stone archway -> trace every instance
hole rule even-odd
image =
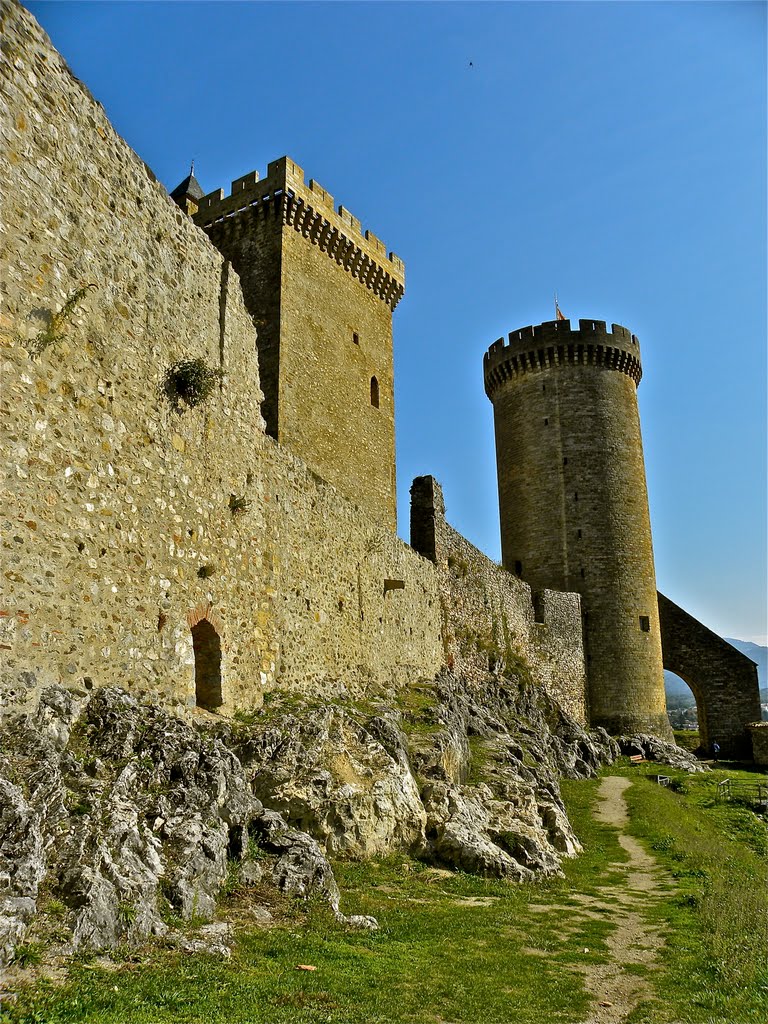
[[[670,658],[663,659],[665,671],[671,672],[688,687],[690,695],[694,698],[697,716],[699,741],[699,753],[708,753],[710,741],[708,734],[708,720],[706,699],[696,681],[686,678],[681,673],[678,667],[673,667],[669,662]],[[670,712],[668,697],[668,714]]]
[[[209,602],[197,606],[188,613],[187,619],[191,629],[193,646],[194,664],[195,696],[197,706],[212,710],[219,707],[224,703],[222,684],[222,650],[221,641],[222,623],[220,619],[213,611]]]
[[[675,673],[689,686],[696,700],[701,744],[708,754],[714,741],[720,744],[722,758],[750,759],[752,754],[747,724],[760,720],[759,690],[756,664],[659,592],[658,599],[663,661],[664,668]]]

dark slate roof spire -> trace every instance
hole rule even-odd
[[[204,196],[203,190],[194,175],[194,159],[191,166],[189,175],[184,179],[176,187],[170,194],[171,198],[178,202],[187,198],[198,200]]]

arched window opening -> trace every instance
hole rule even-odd
[[[221,672],[221,646],[219,634],[209,621],[203,617],[192,629],[195,675],[196,704],[209,710],[219,707],[223,702]]]
[[[371,379],[370,388],[370,395],[371,405],[375,408],[379,408],[380,403],[379,392],[379,384],[377,379],[374,375]]]

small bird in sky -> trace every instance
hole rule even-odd
[[[472,61],[470,59],[469,63],[469,67],[472,68],[474,65]]]

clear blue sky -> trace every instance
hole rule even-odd
[[[499,550],[492,412],[482,388],[481,356],[490,342],[514,328],[552,318],[554,289],[567,317],[593,317],[626,325],[641,338],[645,377],[639,389],[659,588],[719,633],[766,643],[766,6],[761,3],[52,3],[29,4],[73,69],[103,105],[118,130],[170,189],[187,173],[191,157],[206,192],[288,153],[406,261],[408,290],[395,315],[397,434],[401,533],[407,533],[409,481],[428,471],[442,480],[453,525],[494,558]]]

